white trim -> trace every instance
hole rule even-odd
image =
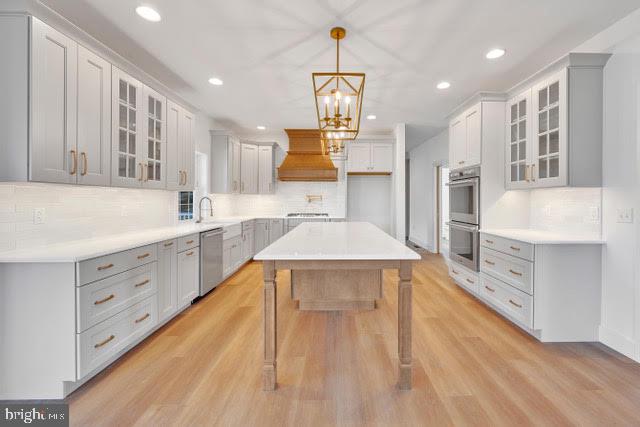
[[[603,344],[640,363],[640,344],[617,332],[602,325],[599,325],[598,331],[599,341]]]
[[[409,235],[408,240],[409,242],[413,243],[430,252],[432,252],[433,247],[429,248],[430,245],[426,242],[421,240],[421,239]]]

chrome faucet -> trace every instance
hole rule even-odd
[[[213,216],[213,205],[212,201],[209,197],[205,196],[200,199],[199,206],[199,219],[195,222],[197,223],[201,223],[203,219],[202,212],[202,203],[205,199],[209,201],[210,203],[209,216]]]

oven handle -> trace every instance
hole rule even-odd
[[[476,184],[478,179],[479,178],[471,178],[467,179],[459,180],[447,182],[445,185],[450,186],[462,185],[469,184],[469,183]]]
[[[478,226],[473,226],[463,225],[461,224],[448,221],[445,224],[451,227],[458,228],[468,231],[473,232],[477,232],[479,231]]]

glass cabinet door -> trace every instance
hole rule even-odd
[[[166,125],[166,99],[155,91],[145,86],[144,89],[145,97],[144,104],[146,123],[145,135],[143,153],[143,162],[145,170],[143,180],[145,186],[155,188],[164,188],[166,180],[165,162],[166,147],[165,143],[166,139],[165,135]]]
[[[566,107],[566,69],[534,88],[534,95],[536,103],[536,115],[534,155],[532,161],[532,177],[537,186],[543,186],[566,185]]]
[[[524,186],[530,179],[528,162],[529,156],[529,146],[528,141],[530,137],[529,125],[530,95],[530,90],[515,98],[508,103],[508,147],[507,152],[508,166],[506,171],[509,188],[518,188]]]
[[[137,103],[138,89],[136,85],[120,78],[118,82],[119,86],[118,106],[119,112],[118,129],[118,166],[117,171],[118,177],[135,179],[138,178],[138,171],[136,171],[137,145],[137,118],[138,114],[137,107]]]

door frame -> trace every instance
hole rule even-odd
[[[434,186],[433,191],[434,198],[433,209],[434,209],[433,214],[434,239],[433,252],[437,254],[441,254],[441,241],[442,219],[441,213],[442,195],[441,187],[442,173],[442,168],[448,168],[448,162],[444,160],[433,161]]]

